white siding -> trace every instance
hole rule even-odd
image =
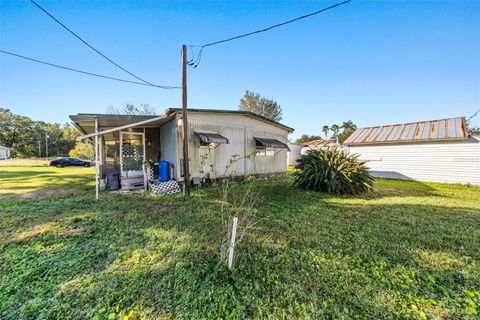
[[[174,119],[160,127],[160,143],[161,159],[169,162],[174,165],[173,177],[174,179],[178,177],[178,173],[177,152],[176,147],[177,149],[176,134],[176,119]]]
[[[210,164],[214,164],[217,177],[233,174],[237,175],[287,172],[287,149],[276,149],[275,156],[255,156],[256,147],[254,137],[273,138],[288,144],[288,131],[272,124],[240,115],[232,115],[205,113],[190,113],[188,117],[189,125],[189,152],[191,177],[205,177],[210,171]],[[205,148],[200,148],[198,137],[193,133],[196,131],[215,132],[229,139],[229,144],[221,144],[210,152]],[[180,124],[177,128],[177,150],[178,160],[183,158],[182,144],[183,134],[183,128]],[[236,161],[226,173],[226,168],[228,163],[233,156],[237,156],[240,160]],[[180,177],[180,167],[178,173]]]
[[[0,159],[6,159],[10,158],[10,149],[8,148],[0,147]]]
[[[359,146],[349,146],[349,152],[359,154],[361,160],[367,161],[367,165],[374,176],[379,177],[406,179],[425,181],[470,184],[480,185],[480,144],[478,140],[471,139],[469,142],[453,143],[436,143],[391,145]]]
[[[302,149],[304,146],[300,144],[292,143],[288,145],[290,149],[290,150],[288,153],[288,165],[290,166],[295,166],[298,159],[302,153]]]

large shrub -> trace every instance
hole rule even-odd
[[[316,191],[326,192],[332,194],[358,194],[372,190],[373,179],[368,172],[364,162],[358,160],[358,155],[351,155],[339,149],[332,148],[325,150],[310,150],[299,158],[293,174],[295,185],[301,188]]]

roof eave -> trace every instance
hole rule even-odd
[[[206,113],[235,114],[239,115],[243,115],[258,119],[272,124],[287,130],[290,133],[294,132],[294,129],[285,125],[267,118],[252,112],[235,110],[228,110],[206,109],[198,109],[190,108],[187,110],[191,112]],[[164,114],[169,115],[173,113],[181,113],[182,109],[178,108],[169,108],[165,110]]]
[[[378,141],[370,142],[356,143],[352,143],[344,142],[343,145],[350,146],[363,146],[384,145],[388,145],[409,144],[416,144],[435,143],[456,142],[466,141],[469,139],[467,138],[451,138],[449,139],[439,139],[433,140],[429,139],[415,140],[393,141],[384,141],[382,142]]]

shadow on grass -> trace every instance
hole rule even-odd
[[[160,198],[138,195],[102,195],[101,201],[95,202],[91,194],[82,193],[78,196],[16,202],[4,208],[1,225],[4,244],[0,249],[4,272],[4,287],[8,293],[4,301],[5,309],[17,318],[32,315],[55,318],[68,314],[75,318],[106,317],[110,312],[122,316],[135,309],[144,318],[153,317],[207,318],[300,317],[328,318],[363,316],[375,318],[399,316],[421,317],[420,311],[432,317],[466,318],[470,316],[466,292],[475,292],[479,285],[480,211],[475,207],[453,207],[436,203],[369,203],[370,197],[338,197],[290,188],[288,179],[276,182],[257,182],[259,216],[268,218],[237,247],[233,274],[218,266],[218,247],[221,237],[221,220],[217,201],[219,193],[213,188],[195,192],[193,199],[185,203],[181,195]],[[415,192],[415,181],[406,185],[381,181],[379,199],[389,197],[426,197],[439,192],[426,188]],[[342,199],[367,200],[364,204],[340,203]]]

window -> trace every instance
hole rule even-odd
[[[275,149],[285,149],[289,150],[288,145],[278,140],[270,138],[266,138],[254,137],[256,145],[256,155],[259,156],[275,156],[275,153],[276,155]]]
[[[274,148],[270,148],[259,146],[257,146],[256,151],[256,155],[259,156],[274,156],[275,154],[275,150]]]
[[[215,148],[216,146],[216,144],[214,143],[207,142],[200,140],[200,148]]]

